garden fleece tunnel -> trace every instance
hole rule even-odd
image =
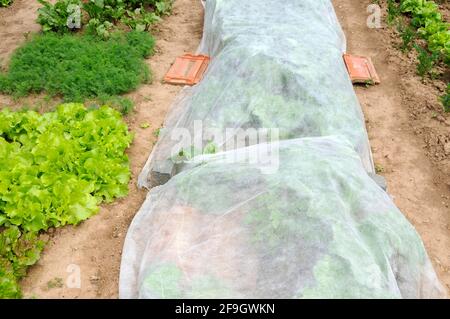
[[[363,115],[342,59],[345,48],[345,39],[330,0],[207,0],[206,0],[204,33],[199,52],[211,56],[212,61],[201,83],[183,90],[170,111],[159,139],[139,178],[139,185],[152,189],[129,229],[123,251],[120,280],[120,298],[430,298],[444,295],[420,238],[412,226],[395,206],[388,194],[371,179],[374,168]],[[249,128],[254,129],[277,129],[279,141],[262,141],[229,149],[228,139]],[[276,147],[276,169],[267,171],[267,163],[249,162],[245,154]],[[203,130],[229,133],[202,136],[200,143],[173,139],[179,131],[196,135],[196,123],[201,123]]]

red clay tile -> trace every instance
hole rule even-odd
[[[209,56],[203,55],[186,54],[180,57],[177,57],[175,61],[164,78],[164,81],[171,84],[194,85],[198,83],[202,79],[203,75],[207,68],[210,60]]]
[[[343,57],[349,74],[351,79],[352,83],[369,83],[378,84],[380,83],[380,79],[370,58],[356,55],[344,54]]]

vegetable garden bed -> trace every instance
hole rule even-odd
[[[36,262],[44,245],[42,241],[38,241],[39,233],[47,230],[51,227],[59,227],[69,224],[77,224],[96,213],[101,202],[110,202],[116,198],[126,196],[130,174],[128,164],[128,157],[123,153],[133,140],[118,112],[108,107],[88,110],[81,104],[66,104],[58,107],[56,111],[41,115],[33,111],[13,112],[5,109],[0,112],[0,226],[4,228],[0,238],[0,298],[21,296],[17,280],[24,276],[27,268]]]
[[[43,102],[61,98],[66,102],[83,102],[88,100],[96,102],[88,108],[81,104],[68,103],[58,106],[55,111],[42,114],[32,111],[14,111],[4,108],[0,111],[0,298],[16,298],[22,296],[18,281],[26,275],[28,267],[36,263],[45,244],[43,235],[48,229],[77,224],[98,212],[99,205],[127,195],[130,176],[128,157],[124,152],[131,144],[132,136],[120,113],[107,106],[97,106],[102,102],[120,107],[122,113],[128,113],[132,106],[131,101],[117,95],[135,90],[139,85],[151,79],[151,74],[144,59],[154,53],[154,39],[147,31],[151,25],[170,13],[171,1],[87,1],[59,0],[54,4],[39,0],[43,7],[38,10],[38,22],[42,25],[43,33],[30,35],[26,43],[16,50],[5,72],[0,72],[0,92],[18,98],[37,93],[48,94]],[[81,8],[83,23],[77,28],[70,28],[70,5],[77,5]],[[123,19],[116,19],[120,11]],[[90,16],[87,25],[84,18]]]

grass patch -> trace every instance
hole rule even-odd
[[[127,33],[115,33],[109,40],[101,41],[97,38],[86,35],[73,36],[69,35],[58,35],[50,33],[41,35],[36,35],[14,53],[10,63],[8,72],[0,75],[0,92],[10,94],[19,97],[34,93],[40,93],[44,92],[51,96],[60,95],[66,101],[83,101],[87,99],[93,99],[104,96],[113,96],[129,92],[137,88],[139,84],[150,81],[151,77],[150,70],[143,60],[154,52],[154,40],[148,33],[134,31]]]

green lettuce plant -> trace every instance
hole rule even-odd
[[[70,224],[75,225],[97,213],[101,202],[108,202],[127,195],[130,176],[128,158],[125,151],[132,141],[132,137],[119,112],[106,106],[95,109],[87,109],[81,104],[65,104],[58,107],[55,112],[40,114],[33,111],[14,112],[4,108],[0,113],[0,298],[13,297],[20,297],[17,280],[25,275],[27,267],[37,262],[44,243],[38,239],[38,234],[52,227],[58,227]]]

